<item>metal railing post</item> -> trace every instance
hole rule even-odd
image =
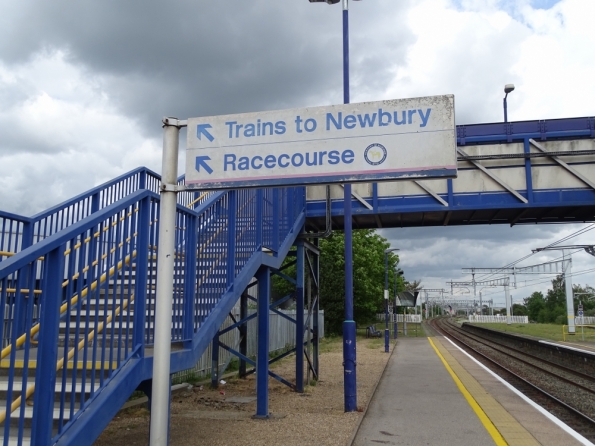
[[[35,382],[34,407],[31,444],[35,446],[43,446],[51,444],[53,425],[54,401],[55,384],[57,375],[56,366],[58,351],[58,342],[61,298],[65,261],[64,257],[65,247],[62,245],[45,256],[46,267],[43,291],[43,303],[41,307],[39,341],[39,347],[37,357],[37,369],[44,373],[36,373]]]

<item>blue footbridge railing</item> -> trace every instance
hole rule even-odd
[[[147,168],[141,167],[125,174],[31,217],[25,217],[0,210],[0,262],[20,251],[79,221],[138,190],[149,190],[159,194],[161,183],[160,176]],[[197,207],[210,194],[197,191],[178,193],[178,203],[191,208]],[[184,183],[184,176],[178,180],[179,185]]]
[[[156,267],[159,256],[159,177],[146,169],[139,169],[30,219],[4,213],[0,215],[2,260],[0,264],[0,332],[2,336],[0,391],[4,393],[0,410],[0,444],[46,444],[91,445],[135,389],[146,385],[151,380],[155,313]],[[183,192],[179,195],[176,217],[176,251],[171,329],[171,373],[190,368],[197,362],[239,297],[262,265],[278,269],[305,223],[305,187],[279,189],[255,189],[208,193]]]

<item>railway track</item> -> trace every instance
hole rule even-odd
[[[469,333],[447,319],[434,319],[430,323],[433,328],[450,339],[516,388],[590,441],[595,443],[595,377],[572,369],[517,349],[509,345],[503,345],[495,340],[483,337],[475,333]]]

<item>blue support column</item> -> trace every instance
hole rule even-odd
[[[282,204],[279,201],[280,194],[279,193],[279,189],[275,188],[272,192],[273,200],[273,206],[272,210],[273,212],[273,222],[272,220],[273,228],[272,234],[273,232],[272,248],[276,254],[279,250],[280,242],[279,238],[280,220],[280,209],[282,208]]]
[[[451,179],[447,179],[447,184],[448,202],[449,206],[453,206],[454,204],[454,197],[453,180]]]
[[[263,206],[264,196],[263,189],[257,189],[256,194],[256,245],[257,249],[262,249],[263,243],[263,223],[264,225],[263,216]]]
[[[146,314],[147,288],[148,269],[154,260],[149,258],[149,240],[151,208],[151,198],[145,198],[140,202],[139,222],[137,230],[139,231],[137,249],[134,290],[135,296],[133,319],[133,345],[142,344],[140,353],[144,358],[144,347],[146,343],[145,336]]]
[[[270,271],[268,267],[261,267],[256,274],[256,278],[258,282],[257,316],[258,330],[257,341],[258,345],[257,352],[256,375],[257,397],[257,408],[254,418],[265,419],[269,419],[268,398],[269,344],[269,312],[270,290]]]
[[[37,358],[37,371],[42,369],[43,373],[37,373],[35,380],[36,391],[34,395],[33,417],[31,429],[32,435],[31,444],[37,446],[43,446],[51,444],[53,426],[54,396],[57,373],[56,366],[58,351],[58,339],[60,312],[60,307],[62,299],[62,285],[64,274],[64,246],[55,249],[45,256],[45,265],[46,269],[43,290],[40,320],[39,342]]]
[[[245,322],[239,327],[240,337],[240,345],[239,343],[240,354],[244,357],[240,357],[239,374],[240,378],[246,378],[246,362],[244,358],[247,356],[247,322]],[[241,296],[240,301],[240,320],[244,321],[248,316],[248,300],[247,291],[244,291]]]
[[[532,173],[531,164],[531,159],[526,157],[525,162],[525,174],[526,178],[527,198],[530,205],[534,202],[533,195]],[[530,151],[530,145],[529,140],[527,137],[524,141],[524,153],[529,155]]]
[[[304,393],[304,355],[303,351],[304,325],[304,285],[305,281],[304,272],[304,246],[303,241],[299,240],[296,242],[297,248],[297,263],[296,268],[297,272],[296,295],[296,391],[300,393]]]
[[[352,220],[351,197],[351,184],[344,184],[344,222],[345,244],[345,320],[343,324],[343,347],[344,369],[344,408],[346,412],[352,412],[357,410],[356,362],[356,325],[353,319],[353,280],[352,257]],[[344,66],[343,70],[344,80],[344,103],[348,105],[350,101],[349,92],[349,49],[348,26],[348,13],[347,4],[345,0],[343,12],[343,56]]]
[[[212,341],[211,368],[211,387],[215,389],[218,387],[218,376],[219,354],[219,333],[217,332],[214,337]]]
[[[237,218],[236,214],[237,208],[237,190],[232,190],[228,192],[228,223],[227,246],[227,260],[226,283],[227,289],[232,290],[235,277],[235,263],[236,241],[236,222]]]
[[[313,311],[313,357],[312,361],[314,370],[316,374],[317,380],[320,380],[319,353],[319,341],[320,337],[319,318],[320,285],[320,276],[319,272],[320,268],[320,256],[316,254],[314,262],[314,271],[316,287],[316,297],[314,302]],[[315,239],[315,246],[319,247],[319,239]]]
[[[378,187],[378,183],[374,182],[376,183],[372,183],[373,206],[374,211],[377,215],[379,212],[379,208],[378,210],[379,204]]]
[[[187,244],[188,248],[185,253],[184,288],[184,303],[183,326],[183,331],[184,341],[187,345],[191,345],[194,334],[195,294],[197,267],[197,260],[196,247],[198,243],[198,218],[193,216],[187,216],[186,229]]]

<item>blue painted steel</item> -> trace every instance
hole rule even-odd
[[[447,193],[438,195],[449,203],[448,207],[443,206],[432,197],[426,194],[378,198],[378,205],[372,211],[357,201],[353,202],[354,212],[359,215],[398,214],[440,212],[447,214],[442,221],[430,223],[426,219],[423,224],[448,224],[452,217],[452,213],[467,211],[514,209],[518,210],[547,207],[552,209],[568,207],[593,206],[595,199],[595,191],[582,189],[535,190],[533,187],[531,169],[531,159],[525,159],[526,190],[518,190],[520,194],[528,199],[528,204],[522,203],[508,192],[497,192],[453,193],[453,180],[447,180]],[[545,139],[590,137],[590,130],[584,128],[592,122],[591,118],[560,120],[563,122],[540,121],[521,123],[508,123],[513,129],[511,133],[489,134],[489,131],[503,130],[502,124],[489,124],[474,126],[458,126],[459,144],[504,143],[510,140],[523,142],[525,154],[529,152],[529,139]],[[308,217],[324,217],[326,203],[322,200],[307,203]],[[343,204],[336,199],[331,206],[332,214],[336,216],[343,214]],[[540,133],[536,132],[539,128],[548,130]],[[485,221],[489,223],[496,223],[499,221]],[[551,127],[556,131],[548,131]],[[517,223],[513,220],[505,222]],[[520,131],[516,132],[517,124]],[[533,129],[533,133],[526,132]]]
[[[372,194],[373,208],[376,212],[378,208],[378,183],[373,183],[372,186]]]
[[[41,323],[37,360],[37,368],[45,372],[36,374],[35,381],[34,412],[33,416],[31,445],[36,446],[44,446],[51,443],[53,423],[53,419],[46,414],[53,414],[54,406],[54,391],[56,383],[56,361],[58,353],[58,335],[60,314],[59,310],[64,262],[64,246],[60,245],[46,254],[47,260],[47,274],[44,278],[44,291],[54,299],[44,299],[44,303],[41,307],[41,314],[40,319],[46,323]]]
[[[219,357],[219,345],[220,347],[219,338],[219,332],[213,338],[212,342],[211,359],[211,388],[218,388],[218,379]]]
[[[2,347],[11,346],[22,333],[41,326],[40,347],[46,330],[57,330],[57,325],[44,320],[38,325],[36,305],[45,301],[47,312],[58,314],[61,304],[66,310],[60,322],[64,330],[73,336],[57,347],[57,359],[72,353],[72,360],[82,365],[78,372],[60,378],[63,386],[56,399],[59,410],[58,430],[51,441],[60,444],[90,444],[140,382],[150,378],[152,358],[144,356],[144,347],[153,343],[154,271],[159,196],[148,190],[159,191],[159,178],[145,169],[139,169],[32,218],[0,213],[0,250],[16,252],[14,256],[2,256],[0,266],[0,332],[6,333]],[[260,190],[238,191],[234,238],[236,257],[232,277],[228,277],[225,258],[229,233],[229,196],[222,192],[203,197],[195,204],[196,193],[180,194],[181,204],[197,207],[196,211],[179,206],[176,238],[180,253],[176,261],[174,309],[172,324],[172,341],[183,341],[186,348],[172,354],[172,371],[186,369],[194,364],[236,301],[239,294],[262,265],[278,269],[304,223],[304,188],[293,188],[280,191]],[[487,132],[485,128],[499,124],[460,127],[463,144],[513,140],[594,137],[595,125],[592,117],[532,123],[509,123],[508,127],[499,126],[500,136]],[[472,194],[468,196],[453,193],[449,180],[449,193],[445,195],[453,209],[527,208],[507,193]],[[595,192],[588,190],[534,190],[532,206],[544,208],[566,204],[593,206]],[[395,197],[378,200],[377,212],[419,212],[429,208],[445,211],[431,197],[415,196],[407,199],[405,205]],[[355,384],[355,324],[346,308],[344,355]],[[17,379],[15,347],[8,353],[10,389],[17,383],[23,390],[34,382],[25,369]],[[63,250],[62,267],[54,274],[54,293],[48,286],[51,268],[48,261],[56,250]],[[21,418],[18,424],[4,423],[5,436],[22,436],[24,423]],[[34,398],[42,398],[42,404],[34,403],[34,417],[50,417],[52,411],[43,415],[35,406],[43,407],[42,393],[35,392]],[[187,264],[191,246],[198,247],[195,268]],[[356,408],[356,396],[354,388],[352,393],[346,392],[346,411],[349,403]],[[25,360],[31,351],[31,337],[27,336],[22,349]],[[340,216],[343,203],[333,203],[333,213]],[[113,322],[101,328],[99,324],[108,316]],[[356,203],[355,211],[360,214],[369,212]],[[262,252],[261,246],[273,248],[272,255]],[[135,276],[134,285],[125,278]],[[190,277],[192,268],[196,270],[195,278]],[[51,423],[37,418],[35,423]],[[115,297],[108,304],[106,296]],[[25,413],[22,405],[17,414]]]
[[[312,324],[313,336],[312,340],[313,352],[313,366],[316,376],[316,380],[318,380],[320,375],[319,358],[319,345],[320,337],[319,318],[316,316],[319,315],[320,291],[320,255],[315,255],[314,258],[313,275],[314,275],[313,279],[315,286],[316,293],[312,308],[314,316]],[[319,239],[315,239],[315,247],[319,248]]]
[[[160,177],[154,172],[142,166],[75,197],[31,217],[25,217],[0,211],[0,251],[17,252],[54,234],[83,219],[138,190],[147,189],[159,194],[160,186]],[[185,206],[195,201],[195,192],[180,192],[178,196],[178,203]],[[214,193],[209,193],[192,206],[196,207]],[[0,262],[6,256],[0,255]],[[183,176],[178,181],[183,184]]]
[[[531,158],[525,158],[525,176],[527,188],[527,199],[530,205],[534,202],[533,192],[533,188],[531,162]],[[530,144],[528,139],[523,140],[523,147],[524,153],[529,154],[530,152]]]
[[[258,342],[256,367],[257,407],[255,417],[260,418],[269,418],[268,401],[268,374],[269,335],[269,311],[270,289],[270,272],[268,267],[261,267],[256,276],[258,283],[258,298],[257,309],[258,331],[257,340]]]
[[[304,284],[305,280],[304,273],[304,245],[303,241],[298,239],[297,244],[297,261],[296,270],[297,274],[296,293],[296,317],[295,321],[296,337],[296,386],[297,392],[302,393],[304,392],[304,357],[302,344],[304,336]]]
[[[248,315],[248,297],[247,291],[244,291],[240,298],[240,319],[241,325],[239,326],[240,340],[240,353],[245,357],[247,354],[247,341],[248,333],[246,320]],[[240,358],[239,375],[242,379],[246,377],[246,362],[244,358]]]
[[[350,104],[350,85],[349,58],[349,25],[348,8],[344,7],[342,15],[342,23],[343,29],[342,33],[343,41],[343,84],[344,104]]]
[[[229,208],[228,213],[227,252],[226,260],[227,266],[227,273],[226,282],[229,286],[233,286],[233,279],[236,274],[235,264],[236,254],[236,245],[235,241],[237,237],[236,230],[237,207],[238,203],[237,196],[237,191],[231,190],[228,195],[228,206]]]
[[[344,211],[345,255],[345,320],[343,324],[343,332],[344,382],[344,404],[346,412],[352,412],[357,410],[356,363],[355,323],[353,321],[353,281],[352,258],[352,241],[351,184],[345,184],[343,201]],[[344,103],[348,104],[350,100],[349,73],[349,25],[347,3],[344,3],[345,7],[343,11],[343,47]]]
[[[30,294],[35,292],[35,299],[45,303],[42,318],[51,311],[58,315],[62,306],[62,330],[70,334],[61,345],[52,343],[57,350],[50,369],[56,370],[56,359],[67,357],[79,364],[77,372],[63,375],[56,399],[59,414],[58,430],[51,441],[61,444],[91,444],[95,437],[90,432],[99,433],[139,383],[150,378],[153,358],[144,356],[144,349],[153,340],[155,270],[159,196],[148,190],[139,190],[107,206],[8,258],[0,264],[0,313],[13,301],[17,320],[23,320],[24,332],[36,327],[57,332],[59,324],[33,319],[34,309]],[[236,235],[228,240],[230,216],[234,215],[227,193],[217,193],[203,199],[196,211],[178,205],[176,239],[178,254],[175,263],[172,333],[172,342],[183,341],[186,348],[172,354],[172,371],[187,369],[196,362],[206,347],[203,340],[213,336],[238,297],[233,289],[244,289],[261,265],[279,268],[305,221],[305,190],[287,188],[274,194],[270,191],[237,191],[241,196],[235,208]],[[22,330],[8,318],[0,317],[3,333],[12,333],[3,339],[3,347],[12,345]],[[236,245],[236,261],[229,278],[225,259],[228,241]],[[259,230],[261,236],[277,246],[274,255],[264,254],[256,243]],[[41,413],[42,403],[33,405],[40,423],[51,424],[53,410]],[[52,261],[53,270],[47,267],[47,261],[54,250],[63,250],[62,265]],[[12,347],[9,374],[15,383],[16,369],[16,348]],[[17,436],[15,424],[5,423],[5,438]],[[33,378],[23,373],[21,387],[31,386]],[[25,359],[29,353],[32,337],[26,337],[24,345]],[[49,271],[58,286],[53,292],[48,286]],[[54,401],[54,385],[48,387],[46,401]],[[257,207],[267,209],[259,222],[255,219]],[[23,435],[23,421],[19,421],[18,437]],[[193,267],[191,258],[193,252],[198,253]],[[43,333],[40,342],[52,337]],[[9,229],[20,223],[6,223]],[[38,385],[35,398],[42,394]],[[273,219],[275,206],[279,219]],[[264,214],[270,217],[264,225]],[[254,202],[261,197],[260,207]],[[17,412],[24,413],[24,404]]]

